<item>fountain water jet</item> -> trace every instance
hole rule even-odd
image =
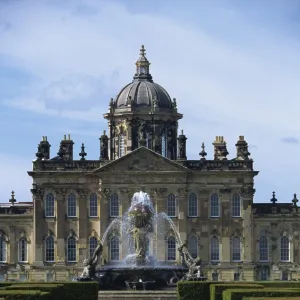
[[[157,242],[155,238],[154,228],[157,227],[157,232],[161,232],[161,222],[167,222],[174,233],[176,241],[180,245],[179,252],[183,255],[182,246],[183,244],[175,225],[170,217],[165,213],[156,213],[151,200],[148,194],[143,192],[138,192],[133,195],[130,207],[124,215],[113,220],[105,231],[101,240],[100,244],[103,245],[108,235],[112,230],[117,232],[122,237],[123,246],[123,250],[127,249],[125,259],[116,265],[106,265],[97,269],[95,273],[95,277],[102,289],[105,288],[123,288],[126,286],[134,289],[139,287],[145,289],[152,286],[156,288],[169,285],[173,285],[185,275],[187,267],[172,265],[163,265],[157,261],[157,253],[155,253],[153,245]],[[152,247],[149,246],[152,241]]]

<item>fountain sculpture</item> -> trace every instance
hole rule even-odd
[[[121,217],[114,220],[108,227],[93,254],[91,258],[83,260],[85,267],[81,276],[75,280],[82,281],[97,280],[101,288],[119,288],[142,289],[157,288],[170,285],[175,285],[180,279],[189,280],[203,280],[203,276],[200,265],[201,263],[201,258],[193,259],[188,250],[186,245],[181,242],[180,237],[172,220],[164,213],[155,213],[152,202],[146,193],[141,192],[134,194],[129,210]],[[157,223],[167,220],[175,235],[177,243],[181,245],[178,249],[188,267],[162,264],[156,260],[156,254],[153,250],[153,244],[150,248],[150,242],[156,239],[154,227],[160,225]],[[128,254],[123,261],[119,262],[118,265],[107,265],[96,268],[102,255],[103,245],[108,234],[116,230],[119,235],[129,237],[122,240],[123,249],[129,249]]]

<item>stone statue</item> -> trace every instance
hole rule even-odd
[[[182,244],[178,249],[178,250],[182,256],[184,261],[189,269],[189,271],[183,276],[181,280],[183,281],[187,281],[196,280],[203,281],[207,279],[203,276],[203,273],[201,267],[201,261],[202,261],[200,257],[198,257],[194,259],[189,252],[186,244]]]
[[[146,244],[145,234],[141,228],[135,228],[130,232],[133,234],[133,238],[134,242],[135,253],[138,258],[145,258],[147,245]]]
[[[94,251],[92,257],[88,258],[83,261],[84,267],[82,274],[77,278],[76,277],[76,281],[92,281],[95,276],[95,271],[96,267],[100,260],[102,255],[103,250],[103,246],[101,242],[99,241],[97,246]]]

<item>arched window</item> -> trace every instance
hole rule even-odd
[[[27,257],[27,242],[25,238],[21,238],[18,243],[18,250],[19,262],[27,262],[28,258]]]
[[[119,238],[117,236],[113,236],[110,240],[110,260],[114,261],[118,261],[120,259],[119,246]]]
[[[210,216],[213,217],[218,217],[220,216],[219,201],[219,196],[215,193],[211,195],[210,202]]]
[[[54,262],[55,258],[54,257],[55,250],[54,249],[54,240],[53,236],[49,236],[46,238],[45,245],[45,261],[48,262]]]
[[[89,213],[90,217],[97,217],[98,215],[98,210],[97,195],[94,193],[90,195],[89,204]]]
[[[76,199],[75,195],[72,193],[68,195],[68,201],[67,205],[68,205],[67,209],[68,217],[76,217],[76,209],[77,211]]]
[[[50,193],[46,195],[45,204],[45,216],[48,217],[53,217],[55,216],[54,201],[54,195],[51,193]]]
[[[0,262],[6,262],[7,258],[7,243],[4,237],[1,237],[0,240]]]
[[[210,257],[212,262],[219,262],[220,259],[219,254],[220,253],[219,248],[219,241],[218,237],[214,237],[216,236],[212,237],[211,238],[211,243],[210,248],[211,252]]]
[[[119,135],[118,142],[118,154],[119,158],[125,155],[125,136],[123,133]]]
[[[174,237],[172,236],[170,236],[167,241],[167,260],[170,261],[176,260],[176,241]]]
[[[197,237],[193,236],[189,236],[188,241],[188,249],[190,253],[193,258],[197,258],[198,256],[198,242]]]
[[[239,195],[238,194],[234,194],[232,198],[231,205],[231,213],[232,217],[240,217],[241,215],[241,200]]]
[[[282,236],[280,239],[280,260],[285,262],[290,260],[290,245],[289,240],[287,236]]]
[[[146,147],[150,149],[152,149],[152,134],[149,132],[147,132],[146,135]]]
[[[77,258],[76,251],[76,241],[75,237],[72,237],[72,236],[68,238],[67,245],[67,258],[68,262],[76,262],[76,256]]]
[[[268,241],[266,237],[261,237],[259,241],[259,260],[262,261],[267,261],[269,260],[268,249]]]
[[[89,240],[89,254],[91,255],[89,255],[91,258],[97,246],[98,242],[96,237],[91,237]]]
[[[174,194],[170,194],[169,196],[168,194],[167,203],[167,215],[170,217],[175,217],[176,215],[176,199]]]
[[[112,194],[110,198],[110,217],[118,217],[119,215],[119,204],[118,195],[116,194]]]
[[[198,215],[198,202],[197,197],[195,193],[191,193],[189,196],[188,205],[188,216],[191,217],[197,217]]]
[[[240,238],[238,237],[233,237],[232,240],[232,261],[236,262],[241,261],[241,245]]]
[[[163,132],[165,133],[162,133],[161,140],[162,149],[161,147],[162,152],[163,153],[161,153],[163,157],[167,157],[167,133]]]

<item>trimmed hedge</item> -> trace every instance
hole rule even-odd
[[[239,282],[235,283],[213,284],[210,285],[210,300],[222,300],[222,292],[227,289],[239,288],[248,289],[263,289],[264,287],[263,285],[253,284],[249,283],[249,284],[241,282]]]
[[[178,282],[177,287],[178,300],[189,300],[193,299],[210,300],[210,285],[215,283],[216,282],[212,282],[204,281],[206,282],[196,281],[185,281],[181,282]],[[198,297],[201,295],[201,298]]]
[[[57,282],[57,284],[63,284],[63,286],[65,294],[65,299],[68,300],[98,300],[98,286],[99,286],[98,282]]]
[[[98,282],[79,282],[58,281],[54,282],[42,282],[40,283],[36,282],[28,283],[28,285],[51,285],[55,284],[59,285],[63,285],[64,292],[65,296],[64,300],[98,300],[98,286],[99,286]],[[23,283],[19,283],[20,285],[25,283],[21,282]]]
[[[51,299],[54,300],[58,300],[56,299],[62,300],[66,299],[63,284],[42,284],[44,283],[38,284],[32,284],[28,283],[28,284],[21,283],[19,284],[14,284],[6,287],[5,290],[38,290],[42,292],[47,292],[51,295]]]
[[[0,290],[0,297],[5,299],[6,300],[51,300],[51,296],[50,294],[46,292],[36,291],[28,290],[30,291],[18,290]]]
[[[240,289],[236,288],[238,289],[228,289],[224,291],[223,292],[223,300],[243,300],[243,298],[250,297],[272,297],[270,298],[277,297],[298,296],[300,296],[300,289],[279,289],[281,290],[271,289],[256,290],[250,289]]]
[[[262,285],[266,288],[278,287],[279,288],[300,288],[300,281],[296,282],[298,281],[262,281],[260,282],[255,282],[258,284]]]
[[[299,297],[271,297],[273,298],[267,297],[253,297],[247,298],[249,297],[243,297],[243,300],[271,300],[269,299],[276,300],[299,300]]]

